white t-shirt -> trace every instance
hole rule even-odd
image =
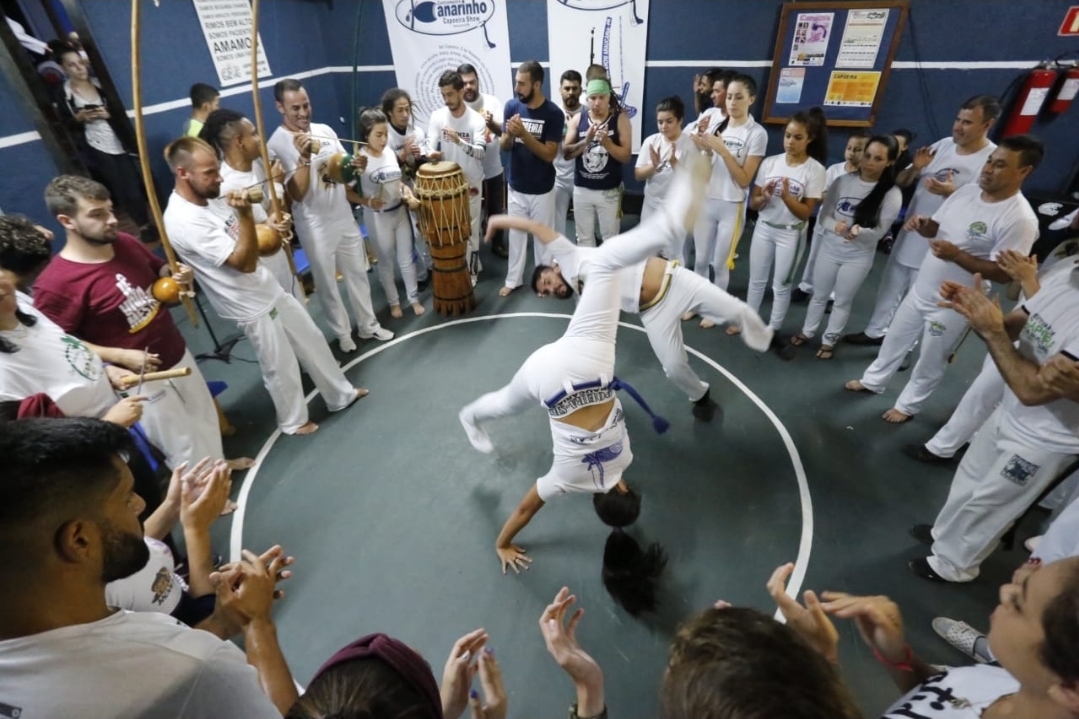
[[[261,159],[257,159],[253,162],[251,171],[244,172],[233,168],[226,162],[222,161],[220,170],[223,180],[221,188],[221,196],[227,195],[227,191],[248,189],[260,182],[259,187],[263,189],[263,202],[252,205],[254,219],[256,223],[265,223],[272,208],[271,198],[265,182],[266,176]],[[283,201],[285,194],[284,188],[280,182],[274,181],[275,190],[279,199]]]
[[[765,157],[768,139],[765,129],[749,116],[744,124],[736,127],[728,126],[722,133],[721,138],[740,166],[744,166],[747,158],[752,156]],[[712,172],[707,191],[707,197],[736,203],[745,201],[748,188],[741,187],[731,176],[725,161],[718,153],[711,153]],[[716,128],[723,118],[717,114],[713,119]]]
[[[472,188],[480,188],[484,178],[484,168],[483,159],[486,154],[486,125],[481,115],[467,106],[460,117],[454,117],[448,107],[443,106],[432,112],[429,119],[426,145],[428,153],[440,150],[443,154],[443,160],[455,162],[460,166],[467,181]],[[457,132],[460,139],[460,145],[441,136],[443,129],[451,129]],[[466,153],[465,146],[472,146],[473,156]]]
[[[175,572],[175,562],[171,550],[164,543],[150,537],[143,538],[150,551],[150,558],[146,565],[138,572],[125,578],[107,584],[105,589],[107,606],[129,611],[146,612],[157,612],[170,615],[180,603],[182,593],[187,588],[182,579]]]
[[[503,166],[500,151],[500,137],[489,131],[485,124],[485,152],[483,160],[484,179],[491,179],[503,173]],[[501,128],[504,124],[504,105],[492,94],[480,93],[479,99],[474,103],[465,103],[472,109],[479,113],[482,117],[484,112],[491,112],[494,122]]]
[[[1040,366],[1057,353],[1064,352],[1079,359],[1079,265],[1072,259],[1057,262],[1040,280],[1040,289],[1034,296],[1024,301],[1022,307],[1029,317],[1018,339],[1018,353]],[[1063,398],[1040,406],[1024,406],[1010,389],[1006,387],[1002,406],[1002,426],[1010,436],[1019,438],[1030,446],[1063,454],[1079,454],[1079,403]]]
[[[329,161],[335,155],[346,151],[332,128],[326,125],[311,123],[308,135],[318,136],[312,139],[320,144],[319,150],[311,156],[310,180],[309,189],[301,202],[294,202],[292,206],[294,220],[305,240],[308,232],[342,224],[355,224],[355,220],[346,197],[345,186],[337,183],[328,174]],[[298,167],[300,154],[293,144],[293,134],[283,126],[278,126],[267,144],[268,149],[274,153],[280,161],[285,172],[291,175]]]
[[[690,135],[683,132],[673,144],[658,133],[649,136],[642,144],[637,158],[636,167],[641,168],[650,167],[652,163],[651,152],[653,147],[657,150],[660,158],[660,163],[655,174],[648,179],[645,184],[645,199],[662,200],[666,195],[673,176],[673,167],[671,163],[672,152],[677,162],[681,163],[692,153],[696,151]]]
[[[967,155],[957,154],[958,147],[949,136],[933,144],[931,148],[936,154],[916,180],[916,188],[907,212],[908,217],[916,215],[931,216],[937,212],[947,198],[930,193],[925,186],[926,179],[932,177],[940,181],[946,181],[950,172],[954,186],[958,188],[976,182],[982,169],[996,145],[990,142],[980,151]],[[892,255],[901,265],[917,269],[928,250],[928,242],[916,232],[900,231],[893,249]]]
[[[853,226],[855,212],[860,203],[873,190],[877,183],[863,181],[857,173],[841,174],[827,191],[827,196],[822,205],[817,224],[822,240],[826,243],[833,257],[844,259],[864,258],[874,253],[879,239],[888,231],[898,215],[902,205],[902,194],[900,188],[893,186],[886,194],[881,204],[878,224],[871,228],[862,228],[855,239],[847,240],[835,233],[834,228],[838,222],[845,221],[848,226]]]
[[[854,174],[846,171],[846,161],[836,163],[827,167],[825,177],[825,194],[829,191],[834,182],[841,177],[848,174]]]
[[[685,125],[690,132],[698,132],[698,125],[701,120],[708,116],[709,122],[707,132],[714,132],[715,128],[726,118],[727,114],[724,108],[717,107],[713,106],[705,109],[693,120]]]
[[[881,715],[881,719],[979,719],[986,708],[1002,697],[1017,692],[1020,687],[1019,682],[1002,667],[987,665],[978,665],[956,668],[950,668],[944,673],[933,676],[906,694]]]
[[[571,189],[574,187],[575,159],[565,159],[562,151],[564,147],[560,146],[553,163],[556,171],[556,184],[561,187]],[[564,143],[565,135],[569,120],[579,115],[584,106],[580,104],[575,111],[571,112],[566,111],[560,104],[559,109],[564,113],[566,122],[563,127],[562,140]]]
[[[778,225],[793,225],[803,222],[788,209],[778,193],[783,178],[790,178],[789,189],[791,195],[799,200],[806,198],[821,198],[825,188],[826,169],[812,157],[797,166],[788,165],[785,153],[766,157],[762,162],[757,174],[756,185],[763,188],[774,186],[777,190],[768,203],[762,207],[759,213],[759,220]]]
[[[0,353],[0,401],[19,401],[40,393],[47,394],[66,416],[101,418],[118,400],[104,371],[102,360],[78,339],[65,333],[60,327],[32,306],[29,296],[17,292],[17,304],[21,311],[37,319],[33,327],[20,326],[12,330],[0,330],[0,337],[19,348],[15,353]]]
[[[953,193],[941,206],[932,219],[939,224],[937,238],[949,241],[965,252],[981,259],[994,260],[1001,251],[1011,248],[1027,256],[1038,235],[1038,222],[1034,211],[1021,192],[1000,202],[988,203],[981,199],[982,191],[977,184],[968,184]],[[928,252],[923,260],[913,290],[919,298],[934,303],[940,301],[939,288],[944,281],[952,281],[969,286],[974,276],[956,263],[943,260]]]
[[[234,250],[240,233],[239,219],[222,198],[210,200],[206,206],[195,205],[174,192],[170,196],[164,215],[166,230],[173,246],[185,263],[192,267],[202,288],[220,317],[242,323],[264,315],[282,295],[284,291],[261,261],[253,272],[245,273],[228,266],[226,262]]]
[[[409,125],[404,133],[398,132],[391,123],[387,123],[388,137],[388,147],[396,154],[400,152],[404,146],[406,139],[410,136],[414,138],[414,144],[422,149],[424,147],[426,135],[422,127],[414,124]],[[406,178],[405,183],[410,187],[414,186],[411,179]]]
[[[119,612],[97,622],[70,626],[15,639],[0,641],[0,705],[6,716],[27,719],[70,717],[91,719],[280,719],[281,715],[260,688],[255,670],[236,646],[204,631],[188,628],[171,617],[155,612]]]
[[[375,157],[366,148],[362,151],[368,158],[368,166],[360,178],[361,189],[364,197],[381,199],[384,203],[382,211],[393,209],[401,204],[401,195],[402,173],[395,154],[387,147],[383,151],[380,157]],[[365,210],[372,209],[365,206]]]
[[[563,279],[567,282],[574,293],[580,293],[582,283],[586,283],[592,255],[597,248],[583,247],[576,245],[564,237],[560,237],[553,242],[547,245],[547,250],[558,263]],[[647,262],[643,261],[621,269],[620,310],[635,315],[640,313],[640,294]]]

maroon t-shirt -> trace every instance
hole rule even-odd
[[[169,312],[152,294],[152,286],[166,262],[150,252],[134,237],[121,232],[114,245],[115,257],[105,263],[78,263],[55,255],[34,284],[33,305],[68,333],[96,345],[149,351],[160,356],[162,369],[172,368],[183,357],[186,345]]]

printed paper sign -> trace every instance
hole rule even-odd
[[[788,65],[795,66],[823,66],[831,34],[834,17],[834,13],[798,13],[796,20],[794,36]]]
[[[840,47],[835,66],[837,68],[874,68],[883,39],[885,28],[889,14],[889,9],[869,9],[867,10],[850,10],[840,43]]]
[[[251,8],[248,0],[193,0],[194,4],[221,86],[233,85],[251,80]],[[259,35],[258,50],[258,78],[272,77],[261,39]]]
[[[796,104],[800,101],[804,83],[805,73],[805,68],[800,67],[798,68],[781,68],[776,98],[776,103],[783,104]]]
[[[881,72],[856,72],[832,71],[824,102],[824,106],[853,107],[872,107],[881,76]]]

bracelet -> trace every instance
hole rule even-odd
[[[306,162],[302,157],[297,164],[301,167],[310,167],[311,165],[311,160],[307,158]]]
[[[578,713],[578,704],[575,702],[569,709],[569,719],[607,719],[608,715],[606,704],[601,712],[593,717],[580,717]]]
[[[912,662],[914,657],[912,649],[909,643],[905,643],[904,648],[905,656],[901,662],[893,662],[881,655],[877,649],[873,647],[873,653],[877,661],[889,668],[899,671],[908,672],[914,672]]]

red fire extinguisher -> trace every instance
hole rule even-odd
[[[1044,104],[1058,76],[1057,70],[1049,68],[1047,62],[1039,65],[1029,73],[1006,120],[1002,137],[1027,133],[1032,128],[1034,121]]]
[[[1063,80],[1059,85],[1049,105],[1049,111],[1055,114],[1059,114],[1067,111],[1079,92],[1079,65],[1075,65],[1064,71]]]

